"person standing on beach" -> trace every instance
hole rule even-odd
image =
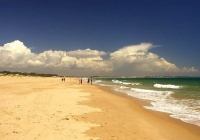
[[[90,78],[91,84],[92,86],[92,77]]]
[[[82,84],[82,78],[79,79],[79,84]]]

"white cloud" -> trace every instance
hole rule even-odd
[[[67,52],[67,54],[70,54],[68,55],[73,56],[79,58],[87,58],[96,57],[104,55],[106,55],[106,52],[94,50],[89,49],[83,50],[79,50],[81,49]]]
[[[138,45],[133,45],[124,47],[110,54],[111,58],[111,59],[126,58],[124,59],[129,58],[127,59],[132,58],[135,56],[136,58],[138,57],[142,57],[146,54],[149,49],[153,47],[153,45],[149,43],[142,43]]]
[[[174,64],[169,62],[165,59],[161,58],[157,55],[148,51],[154,47],[154,45],[147,43],[142,43],[137,45],[127,46],[120,49],[114,52],[110,53],[110,59],[104,60],[102,56],[109,55],[105,52],[96,50],[87,49],[83,50],[76,50],[67,52],[65,51],[56,51],[48,50],[38,54],[31,52],[31,49],[27,47],[21,42],[17,40],[13,42],[5,44],[4,46],[0,46],[0,70],[7,70],[29,72],[50,73],[54,73],[62,75],[125,75],[129,76],[140,75],[195,75],[199,74],[199,71],[193,67],[189,68],[185,67],[183,68],[179,68]]]
[[[110,71],[109,65],[108,65],[106,61],[105,63],[101,57],[102,55],[106,55],[106,53],[102,51],[92,50],[88,49],[84,50],[76,50],[68,52],[62,51],[56,51],[48,50],[38,54],[34,53],[20,41],[15,41],[1,46],[0,47],[0,70],[9,70],[31,72],[31,71],[43,73],[50,73],[78,75],[91,75],[104,73]]]
[[[15,41],[10,43],[5,44],[4,46],[0,48],[0,51],[7,51],[11,53],[18,54],[28,54],[32,51],[30,49],[25,46],[24,46],[23,42],[21,42],[18,40]]]
[[[15,67],[24,67],[22,66],[26,65],[26,60],[30,58],[32,58],[33,54],[32,54],[30,49],[25,46],[24,45],[23,43],[17,40],[16,41],[9,43],[6,44],[2,47],[0,47],[0,65],[3,69],[4,66],[5,68],[10,67],[10,68]]]
[[[110,54],[110,56],[112,63],[114,67],[113,69],[115,74],[120,75],[180,75],[178,74],[184,75],[197,74],[198,70],[194,68],[178,68],[176,65],[169,62],[163,58],[161,58],[157,55],[149,52],[149,48],[150,49],[154,47],[152,44],[148,43],[142,43],[138,45],[133,45],[124,47]]]

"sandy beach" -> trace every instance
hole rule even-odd
[[[151,140],[200,140],[200,127],[186,123],[176,119],[170,118],[167,114],[151,111],[143,108],[142,105],[147,103],[117,93],[113,93],[107,89],[104,89],[97,86],[88,84],[84,80],[82,85],[79,85],[78,78],[66,78],[66,82],[62,82],[61,78],[23,77],[19,77],[1,76],[0,79],[0,136],[1,140],[71,140]]]
[[[0,117],[1,115],[0,124],[0,136],[1,140],[56,140],[54,139],[63,140],[73,140],[78,139],[83,140],[96,139],[96,138],[87,136],[84,132],[90,129],[91,127],[98,126],[97,124],[86,122],[80,121],[73,116],[80,115],[86,113],[93,112],[97,112],[101,110],[84,105],[77,104],[81,101],[88,100],[90,93],[85,92],[81,92],[81,88],[77,81],[71,80],[66,80],[66,82],[61,82],[61,78],[51,78],[29,77],[0,77]]]

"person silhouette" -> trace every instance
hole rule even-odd
[[[90,79],[91,84],[92,86],[92,76]]]

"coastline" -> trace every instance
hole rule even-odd
[[[150,110],[144,108],[143,106],[149,104],[148,102],[138,99],[119,93],[117,93],[101,86],[94,85],[91,87],[87,88],[86,87],[84,91],[91,93],[91,100],[87,101],[81,102],[81,104],[88,105],[92,107],[99,108],[103,111],[101,112],[95,112],[79,116],[78,118],[84,121],[91,122],[91,119],[96,123],[101,125],[101,127],[96,127],[87,131],[87,134],[93,136],[97,136],[103,139],[124,139],[128,140],[137,139],[143,140],[141,139],[166,140],[170,140],[177,139],[186,140],[190,139],[195,140],[200,140],[200,127],[192,124],[186,123],[180,120],[170,117],[169,114]]]
[[[149,103],[126,95],[114,92],[96,85],[91,85],[83,81],[83,85],[79,85],[78,78],[66,78],[66,82],[62,82],[61,78],[25,77],[8,77],[4,76],[0,78],[0,113],[1,117],[0,124],[0,136],[2,140],[22,139],[37,140],[51,140],[55,139],[82,140],[117,140],[115,139],[124,140],[122,139],[131,140],[135,139],[144,140],[178,140],[176,139],[186,140],[190,139],[195,140],[200,140],[200,127],[172,118],[167,114],[146,109],[142,106]]]

